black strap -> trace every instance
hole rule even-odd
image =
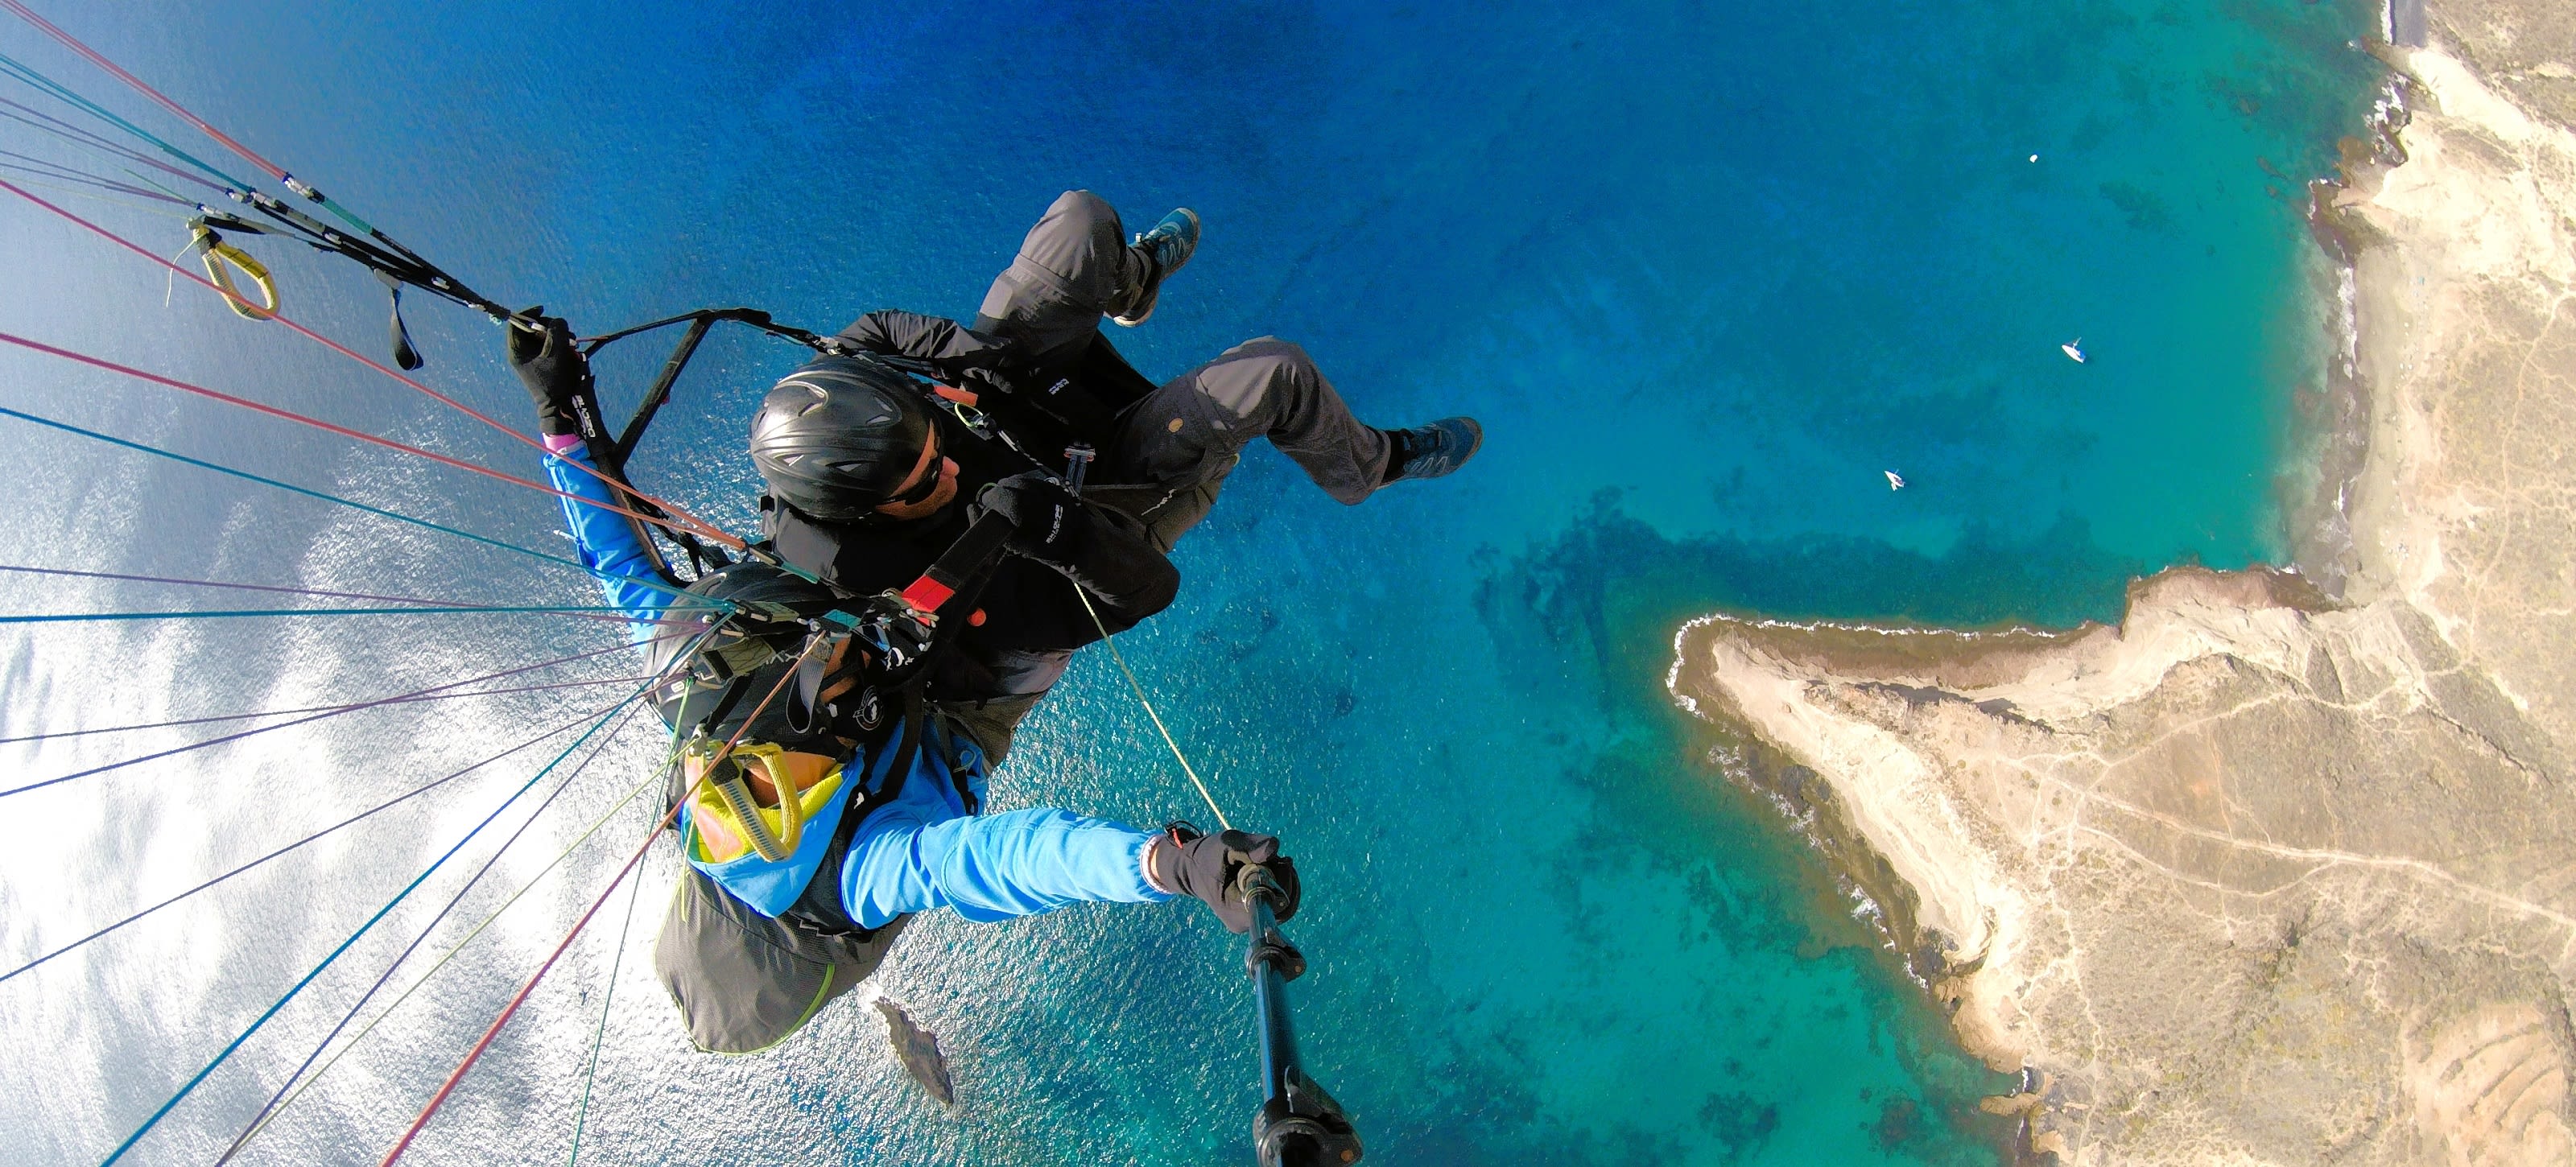
[[[897,751],[882,788],[870,791],[865,780],[873,765],[863,766],[831,841],[815,873],[797,899],[783,914],[827,934],[851,935],[864,940],[874,932],[861,926],[846,911],[838,875],[858,825],[875,809],[899,796],[909,777],[929,721],[927,706],[908,690],[905,694],[906,713],[900,724]]]

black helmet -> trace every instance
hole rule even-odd
[[[830,522],[857,522],[892,497],[916,464],[932,429],[932,414],[912,384],[900,374],[865,357],[825,355],[814,359],[777,383],[767,394],[752,424],[749,451],[772,497],[808,516]]]
[[[666,613],[671,620],[655,633],[647,651],[657,674],[681,665],[680,654],[690,653],[684,667],[653,695],[665,721],[685,736],[698,731],[721,740],[732,737],[797,659],[816,630],[806,622],[839,606],[841,601],[826,587],[765,563],[742,561],[695,580]],[[762,712],[744,738],[790,746],[822,736],[807,686],[791,682]],[[724,622],[712,637],[700,638],[718,620]]]

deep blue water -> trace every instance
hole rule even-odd
[[[1973,1106],[2011,1080],[1973,1064],[1780,819],[1729,786],[1660,693],[1672,624],[1713,606],[1794,616],[2059,624],[2113,616],[2127,578],[2167,564],[2278,562],[2323,338],[2301,187],[2359,127],[2377,74],[2349,47],[2376,10],[2353,1],[1671,7],[921,5],[915,8],[451,5],[404,13],[315,5],[58,20],[494,296],[547,303],[589,331],[720,302],[824,329],[883,305],[968,317],[1031,219],[1065,187],[1100,190],[1141,226],[1178,203],[1203,213],[1207,242],[1122,350],[1157,377],[1265,332],[1303,343],[1365,418],[1393,425],[1473,411],[1490,443],[1467,473],[1342,509],[1259,448],[1182,551],[1182,602],[1121,642],[1237,818],[1286,835],[1309,890],[1295,933],[1316,970],[1293,988],[1311,1066],[1359,1118],[1374,1163],[1993,1162],[2001,1135]],[[642,959],[671,860],[658,854],[612,1015],[585,1145],[626,1161],[1241,1162],[1254,1094],[1249,1008],[1231,941],[1193,911],[1090,908],[995,928],[928,920],[879,977],[951,1050],[964,1106],[946,1113],[899,1079],[872,1010],[845,1001],[776,1053],[726,1062],[688,1054]],[[76,1161],[98,1154],[517,780],[524,767],[323,854],[304,854],[0,990],[9,1053],[2,1160]],[[332,726],[296,746],[198,754],[115,782],[116,803],[64,788],[8,808],[57,827],[0,869],[0,954],[12,962],[587,705],[554,696]],[[28,563],[373,590],[584,601],[580,579],[11,423],[12,532]],[[420,620],[10,634],[8,733],[346,699],[606,643],[588,626]],[[523,470],[524,451],[186,290],[17,206],[0,215],[19,274],[4,327]],[[25,356],[2,355],[0,402],[545,547],[553,503]],[[296,1108],[260,1148],[297,1161],[371,1161],[614,864],[603,847]],[[560,1158],[617,923],[612,910],[429,1134],[441,1162]],[[996,799],[1158,821],[1197,810],[1107,659],[1091,652],[1026,729]],[[739,525],[750,510],[740,426],[793,351],[737,335],[711,341],[636,467],[640,482]],[[157,1157],[210,1158],[400,943],[372,938],[153,1136]],[[434,384],[516,421],[522,408],[483,321],[423,300],[410,309]],[[375,353],[384,329],[373,284],[342,266],[256,242],[302,318]],[[202,595],[0,578],[9,612],[195,604]],[[648,763],[640,739],[539,821],[558,846]],[[145,108],[14,25],[0,46],[131,114]],[[5,747],[29,777],[126,756],[134,739]],[[659,357],[633,349],[603,364],[614,411]],[[92,207],[164,254],[185,242],[173,223]]]

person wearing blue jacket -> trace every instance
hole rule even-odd
[[[536,401],[548,477],[561,492],[564,523],[609,604],[629,618],[631,635],[670,679],[654,698],[683,746],[670,788],[686,867],[656,948],[656,966],[699,1049],[739,1054],[773,1046],[874,970],[910,916],[942,908],[974,922],[998,922],[1085,902],[1158,903],[1186,895],[1205,901],[1234,932],[1249,931],[1250,909],[1232,889],[1245,864],[1267,865],[1289,898],[1280,920],[1294,915],[1298,882],[1275,837],[1232,830],[1206,836],[1177,823],[1159,832],[1050,807],[983,814],[987,761],[976,741],[936,708],[870,686],[868,651],[823,616],[845,602],[824,586],[756,561],[723,568],[681,590],[659,581],[655,562],[593,453],[602,433],[591,378],[565,323],[530,312],[540,327],[511,326],[508,357]]]

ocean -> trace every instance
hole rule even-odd
[[[2305,221],[2308,193],[2378,93],[2374,6],[2350,0],[2127,0],[1961,6],[977,5],[147,5],[48,16],[488,294],[565,313],[585,332],[735,302],[820,330],[883,306],[968,318],[1027,226],[1061,189],[1098,190],[1139,230],[1176,204],[1201,212],[1207,237],[1148,325],[1112,339],[1158,380],[1259,334],[1303,344],[1365,420],[1391,426],[1471,412],[1489,441],[1465,472],[1342,508],[1257,445],[1178,556],[1181,601],[1119,643],[1233,819],[1284,836],[1307,893],[1290,931],[1313,965],[1290,989],[1307,1061],[1384,1164],[1998,1163],[2013,1132],[1976,1103],[2017,1081],[1962,1054],[1857,897],[1662,692],[1674,628],[1704,611],[1978,627],[2116,618],[2127,580],[2170,564],[2283,564],[2313,482],[2334,284]],[[879,975],[778,1051],[731,1060],[690,1053],[650,971],[649,946],[675,863],[665,843],[591,925],[417,1145],[424,1162],[554,1163],[579,1150],[598,1162],[1246,1163],[1257,1065],[1240,947],[1195,908],[1086,907],[998,926],[925,918]],[[0,1162],[94,1162],[570,738],[556,738],[0,984]],[[351,714],[9,797],[14,853],[0,858],[0,963],[14,967],[129,912],[623,695],[615,684]],[[527,604],[593,603],[582,577],[531,559],[5,417],[16,565]],[[616,643],[613,627],[562,616],[421,616],[26,625],[2,638],[0,737],[389,695]],[[536,888],[250,1144],[250,1161],[372,1162],[641,837],[639,805],[543,879],[545,863],[652,768],[657,746],[633,726],[567,786],[406,967],[419,969],[524,882]],[[527,474],[527,450],[11,200],[1,328]],[[0,405],[559,554],[553,500],[40,355],[0,353]],[[139,1144],[140,1162],[211,1160],[551,784],[539,784],[274,1016]],[[1024,730],[993,799],[1153,822],[1204,815],[1109,658],[1090,649]],[[692,367],[633,467],[638,483],[742,530],[752,512],[743,420],[797,350],[720,332]],[[415,294],[404,305],[433,386],[517,425],[526,413],[487,321]],[[382,290],[341,261],[250,237],[300,320],[382,359]],[[0,572],[0,611],[53,614],[324,602]],[[231,724],[0,743],[16,785],[210,738]],[[14,22],[0,48],[222,165],[230,156]],[[961,1101],[944,1109],[901,1076],[868,998],[882,992],[940,1035]],[[661,357],[635,341],[601,362],[611,413],[623,413]],[[187,242],[179,223],[69,198],[165,256]],[[0,148],[114,167],[13,121]],[[630,676],[616,653],[546,677]]]

